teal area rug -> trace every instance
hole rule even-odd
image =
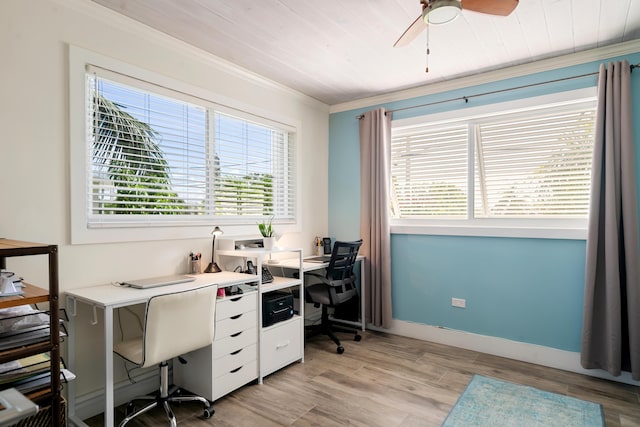
[[[476,426],[507,427],[604,427],[604,416],[601,405],[594,403],[529,387],[478,375],[474,375],[471,380],[442,425],[442,427],[467,427]]]

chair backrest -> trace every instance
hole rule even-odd
[[[350,299],[357,294],[357,290],[355,286],[355,277],[353,270],[359,249],[362,244],[362,240],[352,242],[336,241],[334,244],[331,258],[326,270],[326,278],[331,285],[329,290],[331,303],[336,305]]]
[[[216,299],[217,286],[207,286],[180,292],[156,296],[151,298],[147,304],[145,316],[143,343],[144,360],[143,367],[151,366],[197,349],[205,347],[212,343],[214,335]]]

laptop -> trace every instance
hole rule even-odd
[[[162,286],[170,285],[187,282],[194,281],[196,278],[184,275],[167,275],[169,276],[164,276],[134,280],[121,282],[121,285],[139,289],[145,289]]]
[[[302,261],[307,262],[327,263],[331,260],[331,255],[326,255],[324,256],[315,256],[306,258]]]

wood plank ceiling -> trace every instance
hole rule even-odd
[[[465,10],[457,19],[447,24],[429,26],[429,72],[425,74],[427,31],[403,49],[391,47],[404,30],[421,12],[419,0],[179,0],[92,0],[95,2],[249,70],[331,105],[563,55],[640,39],[640,0],[521,0],[515,11],[508,17],[492,16]]]

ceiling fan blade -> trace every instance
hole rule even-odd
[[[481,13],[503,16],[509,15],[517,6],[519,0],[462,0],[462,10],[469,10]]]
[[[394,44],[393,47],[402,47],[407,45],[411,43],[426,27],[426,25],[421,14],[404,32],[400,37]]]

